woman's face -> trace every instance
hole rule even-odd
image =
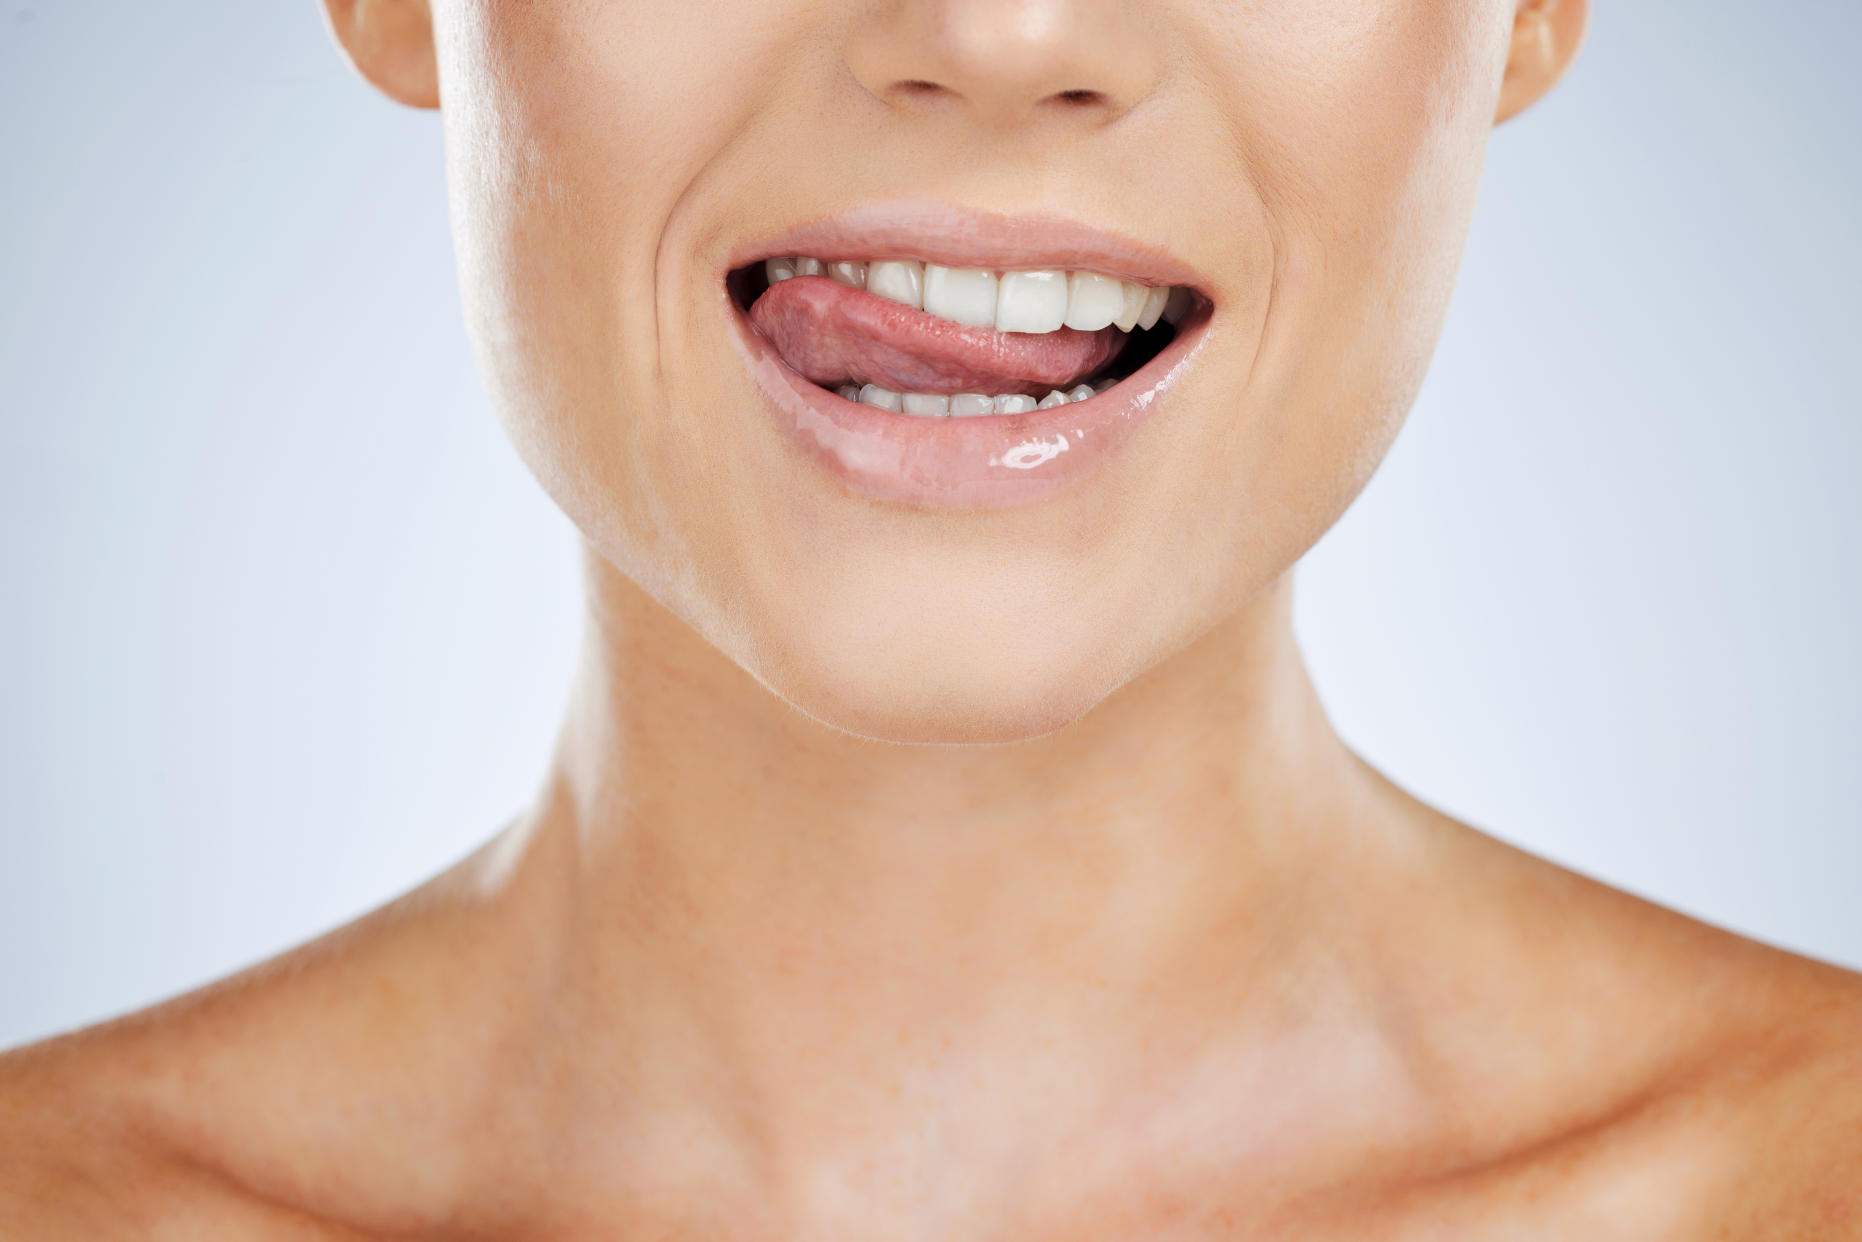
[[[815,718],[860,734],[897,740],[986,741],[1031,737],[1064,724],[1261,596],[1345,509],[1384,454],[1422,378],[1450,292],[1508,55],[1514,0],[713,0],[652,4],[584,0],[435,0],[433,16],[455,226],[470,328],[503,418],[531,468],[600,554],[776,693]],[[845,401],[840,384],[902,374],[934,395],[979,388],[1012,395],[1116,375],[1155,352],[1130,378],[1075,406],[940,420]],[[1190,291],[1152,331],[1090,328],[1101,276]],[[844,284],[769,282],[765,258],[887,263],[889,302]],[[1014,282],[1017,314],[1082,316],[1073,329],[1021,336],[978,376],[995,331],[979,298],[1001,309]],[[932,323],[899,302],[921,261],[947,267]],[[992,276],[1073,271],[1076,302],[1054,313],[1066,276],[989,283]]]

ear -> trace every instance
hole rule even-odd
[[[323,0],[331,31],[351,64],[366,79],[391,98],[410,107],[435,108],[439,105],[438,77],[429,0]]]
[[[1494,123],[1504,122],[1534,103],[1558,81],[1573,60],[1587,25],[1588,0],[1518,0],[1508,58]]]

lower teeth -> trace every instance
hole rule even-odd
[[[1113,386],[1117,380],[1104,379],[1094,384],[1081,383],[1069,390],[1053,390],[1039,400],[1024,394],[1001,394],[962,393],[951,395],[895,392],[872,384],[840,386],[836,391],[844,399],[916,417],[966,417],[1022,413],[1085,400]]]

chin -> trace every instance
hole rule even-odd
[[[1002,744],[1032,740],[1074,723],[1105,697],[1112,687],[1103,688],[1079,679],[1019,684],[981,683],[955,670],[946,679],[922,681],[890,693],[869,683],[856,683],[844,677],[785,677],[764,683],[789,705],[820,724],[866,739],[899,744],[946,745]]]
[[[847,612],[837,617],[816,613],[806,631],[765,646],[766,656],[740,662],[775,695],[817,722],[867,739],[904,744],[1000,744],[1034,739],[1075,722],[1141,669],[1127,651],[1122,658],[1105,653],[1105,639],[1062,624],[1016,626],[1010,632],[996,624],[973,624],[975,617],[959,607],[928,615],[893,612]]]

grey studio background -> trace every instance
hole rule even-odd
[[[387,899],[471,848],[520,807],[540,777],[566,686],[578,621],[572,534],[505,446],[474,372],[456,304],[436,117],[394,108],[355,81],[329,45],[314,0],[149,5],[118,0],[9,0],[0,9],[0,1045],[135,1008],[270,954]],[[1592,37],[1572,77],[1545,106],[1498,132],[1458,298],[1416,415],[1369,491],[1302,569],[1300,628],[1323,693],[1344,735],[1404,785],[1512,841],[1704,918],[1822,957],[1862,967],[1862,594],[1858,593],[1862,212],[1861,10],[1840,0],[1779,5],[1598,0]]]

